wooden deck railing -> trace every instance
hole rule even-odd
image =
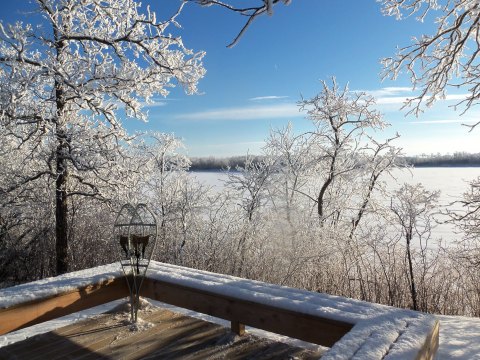
[[[211,292],[186,285],[182,285],[146,277],[141,292],[142,296],[198,312],[229,320],[233,331],[242,336],[246,325],[329,347],[331,347],[343,337],[351,331],[355,324],[336,320],[323,316],[305,314],[301,310],[295,311],[291,308],[287,309],[251,300],[246,300],[224,295],[219,292]],[[121,276],[117,278],[86,286],[67,292],[19,304],[6,308],[0,309],[0,335],[95,306],[128,296],[128,290],[125,279]],[[416,353],[415,359],[433,359],[438,348],[439,326],[437,321],[428,331],[421,346]]]
[[[231,329],[238,334],[242,334],[246,325],[328,347],[330,347],[343,336],[350,331],[354,324],[336,321],[326,318],[288,310],[251,301],[247,301],[228,296],[153,279],[146,279],[141,292],[142,296],[205,314],[231,321]]]
[[[50,320],[112,301],[128,296],[128,290],[126,282],[124,278],[119,277],[112,280],[105,281],[83,287],[70,291],[22,303],[6,308],[0,308],[0,335]]]

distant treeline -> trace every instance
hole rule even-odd
[[[217,157],[209,156],[211,157],[194,157],[190,159],[191,163],[190,170],[193,171],[213,171],[227,169],[229,168],[234,169],[238,166],[243,167],[245,164],[246,156],[242,156],[222,157],[221,158]],[[253,156],[253,161],[262,159],[262,156]]]
[[[425,154],[414,156],[407,156],[399,159],[399,163],[417,167],[457,167],[480,166],[480,153],[456,152],[452,154]],[[218,157],[209,156],[211,157],[197,157],[191,158],[191,171],[215,171],[229,168],[234,169],[238,166],[243,167],[245,163],[246,156]],[[253,156],[255,162],[262,159],[262,156]]]
[[[435,154],[425,155],[406,157],[404,159],[407,164],[417,167],[440,167],[442,166],[449,167],[476,166],[480,166],[480,153],[456,152],[452,154]]]

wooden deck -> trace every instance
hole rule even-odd
[[[232,333],[228,328],[162,309],[148,307],[139,312],[140,318],[137,329],[132,329],[128,321],[129,313],[125,311],[102,315],[64,327],[48,333],[36,336],[0,349],[0,359],[46,359],[50,360],[59,359],[294,359],[318,359],[322,353],[294,347],[281,343],[248,335],[240,337]]]
[[[144,297],[229,321],[231,329],[238,337],[222,327],[187,318],[163,318],[147,314],[145,320],[154,325],[139,332],[132,331],[118,318],[114,322],[103,318],[96,324],[64,329],[0,350],[0,358],[12,359],[18,353],[20,359],[44,359],[69,358],[140,358],[152,355],[158,358],[260,358],[317,357],[306,352],[252,337],[244,332],[245,325],[330,348],[321,355],[323,359],[377,358],[382,359],[417,359],[434,360],[439,344],[439,322],[432,315],[291,288],[151,261],[150,276],[146,277],[140,293]],[[115,263],[64,275],[52,279],[0,290],[0,335],[127,296],[129,292],[124,277]]]

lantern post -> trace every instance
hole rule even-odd
[[[148,208],[145,204],[139,204],[135,206],[127,203],[121,209],[117,216],[114,226],[114,241],[118,244],[116,247],[119,253],[120,261],[127,283],[130,295],[130,301],[131,321],[136,324],[139,305],[141,287],[157,242],[157,225],[155,216]]]

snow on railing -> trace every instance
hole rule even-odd
[[[246,325],[330,347],[321,359],[417,359],[432,359],[438,348],[438,321],[432,315],[344,298],[203,271],[152,261],[142,292],[142,296],[231,321],[233,332],[242,334]],[[128,290],[118,263],[98,267],[0,290],[0,335],[5,333],[127,296]]]

